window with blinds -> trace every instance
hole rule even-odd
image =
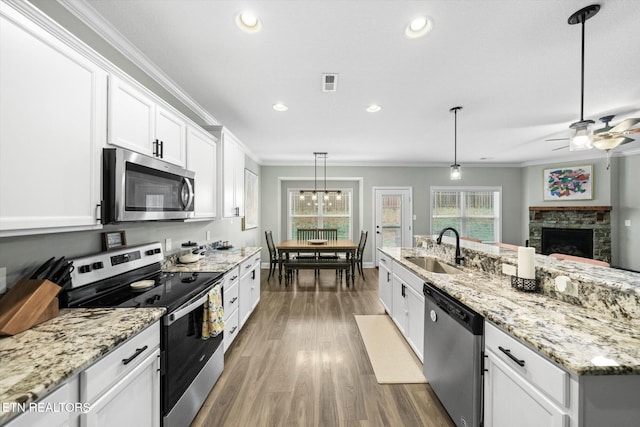
[[[334,192],[328,193],[319,192],[314,195],[309,192],[302,193],[298,190],[290,189],[288,193],[288,226],[287,235],[289,239],[295,239],[297,235],[297,230],[307,228],[334,228],[338,230],[338,239],[351,240],[352,216],[352,193],[351,189],[343,189],[339,194]]]
[[[431,229],[433,234],[439,234],[441,230],[447,227],[452,227],[459,231],[460,236],[475,238],[488,243],[499,242],[501,231],[500,208],[501,189],[490,187],[459,188],[453,187],[431,188],[431,200],[432,214]]]

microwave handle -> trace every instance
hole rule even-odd
[[[182,196],[183,210],[188,210],[192,203],[193,203],[194,195],[193,187],[189,179],[183,176],[183,191],[186,186],[188,192],[188,196],[187,194],[185,198],[185,194],[182,190]]]

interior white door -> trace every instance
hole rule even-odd
[[[413,246],[412,215],[411,187],[385,188],[379,187],[373,189],[374,193],[375,207],[374,211],[375,237],[375,247],[409,247]],[[378,265],[378,251],[375,251],[376,255],[375,264]]]

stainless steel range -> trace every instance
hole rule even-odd
[[[71,287],[61,295],[61,305],[69,307],[164,307],[168,310],[162,320],[161,343],[161,406],[163,425],[167,427],[188,425],[194,417],[221,374],[224,366],[222,341],[223,334],[206,339],[201,338],[204,305],[210,290],[221,282],[223,273],[167,273],[160,271],[163,258],[161,244],[157,242],[73,259],[74,270],[71,274]]]

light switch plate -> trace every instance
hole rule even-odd
[[[509,264],[502,264],[502,270],[503,274],[512,276],[516,276],[517,272],[517,267]]]
[[[206,241],[210,241],[211,239],[211,232],[212,231],[208,230],[206,232]]]
[[[626,219],[624,222],[624,224],[626,227],[630,227],[631,226],[631,222],[630,219]]]
[[[0,270],[0,294],[2,294],[6,292],[6,286],[7,288],[6,279],[6,267],[1,267]]]
[[[170,238],[166,238],[165,241],[165,252],[167,252],[171,250],[172,248],[172,240]]]

